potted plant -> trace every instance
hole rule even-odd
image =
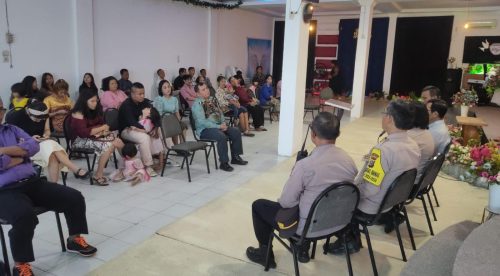
[[[471,107],[472,107],[476,105],[478,101],[478,97],[476,92],[473,90],[467,90],[463,89],[455,94],[454,93],[453,100],[453,104],[456,105],[460,105],[461,111],[461,116],[462,116],[466,117],[470,106]]]
[[[500,167],[500,148],[495,142],[489,142],[489,143],[479,146],[471,148],[470,152],[470,156],[472,160],[470,168],[470,172],[477,177],[474,184],[481,187],[489,187],[489,209],[493,211],[500,211],[500,173],[499,175]]]
[[[495,65],[497,66],[493,66],[487,74],[487,77],[484,86],[487,93],[492,103],[494,103],[498,105],[500,105],[500,65]]]

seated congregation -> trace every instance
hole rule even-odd
[[[220,99],[233,99],[218,103],[215,90],[204,68],[196,78],[192,66],[188,73],[181,68],[179,77],[174,80],[175,91],[170,82],[165,79],[165,69],[156,70],[152,91],[158,94],[153,100],[146,99],[144,86],[139,82],[130,82],[128,69],[120,70],[121,80],[110,76],[103,79],[100,92],[91,73],[85,73],[75,103],[70,97],[70,86],[63,78],[56,81],[51,73],[44,73],[40,90],[35,77],[28,76],[11,87],[11,98],[6,109],[0,99],[1,142],[0,149],[0,223],[12,225],[9,235],[12,254],[15,264],[12,275],[33,275],[30,263],[34,261],[32,241],[40,210],[64,213],[68,227],[69,236],[63,245],[65,250],[85,256],[93,256],[98,250],[93,246],[88,244],[82,234],[88,234],[85,199],[78,190],[65,186],[69,171],[77,179],[87,179],[92,184],[107,186],[110,182],[127,181],[134,185],[146,181],[162,172],[167,164],[177,166],[176,161],[169,159],[169,151],[183,158],[189,175],[188,156],[192,156],[191,147],[194,143],[202,144],[204,148],[211,144],[217,167],[225,171],[234,171],[233,165],[245,166],[248,162],[242,159],[243,149],[242,136],[252,137],[247,107],[253,117],[253,126],[256,131],[264,131],[264,116],[255,92],[255,87],[248,89],[235,82],[230,87],[218,78],[218,97],[221,93],[228,94]],[[190,124],[197,142],[186,142],[186,134]],[[86,158],[87,168],[82,168],[75,164],[74,158]],[[108,178],[104,172],[109,163],[114,163],[115,169]],[[265,99],[271,99],[269,86]],[[189,124],[183,121],[183,117],[189,117]],[[239,94],[244,102],[235,95],[235,89]]]

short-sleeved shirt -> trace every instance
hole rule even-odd
[[[358,209],[367,214],[376,214],[390,186],[396,178],[404,172],[411,169],[417,168],[420,160],[420,150],[417,144],[408,135],[406,131],[403,131],[390,134],[387,138],[370,150],[369,158],[357,178],[356,181],[360,190],[360,200]]]
[[[103,111],[106,111],[108,109],[113,108],[118,109],[123,102],[128,98],[126,94],[121,90],[118,90],[114,92],[110,91],[105,91],[100,97],[100,101],[103,108]]]
[[[284,187],[279,200],[280,205],[284,208],[290,208],[299,205],[300,219],[297,234],[302,234],[303,228],[311,207],[311,206],[320,193],[335,183],[346,181],[352,183],[357,173],[357,168],[352,158],[343,150],[337,147],[333,144],[327,144],[316,147],[312,152],[311,155],[297,162],[289,178]],[[310,236],[321,236],[327,233],[341,229],[343,225],[335,229],[329,229],[315,233],[310,233]]]
[[[435,154],[439,153],[443,153],[447,145],[451,140],[451,138],[449,134],[448,128],[445,123],[444,120],[438,120],[434,122],[429,124],[429,130],[434,140],[435,152],[434,151]]]
[[[162,115],[166,113],[175,113],[179,111],[179,105],[178,101],[176,97],[172,96],[168,99],[162,96],[157,96],[159,97],[156,97],[153,103],[153,105],[158,111],[160,115]]]
[[[418,167],[417,168],[417,177],[414,183],[418,183],[418,182],[423,171],[428,162],[434,155],[435,148],[434,141],[430,132],[426,129],[415,128],[408,131],[409,137],[413,139],[417,144],[420,150],[421,155]]]
[[[43,100],[44,103],[47,107],[50,113],[60,110],[71,110],[73,104],[70,98],[66,96],[67,97],[62,98],[58,98],[52,95],[50,95]]]

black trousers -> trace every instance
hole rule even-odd
[[[19,262],[30,262],[34,261],[34,255],[32,241],[34,234],[34,230],[38,222],[37,216],[34,212],[34,206],[39,207],[44,207],[50,210],[64,213],[68,227],[69,235],[88,234],[88,230],[86,218],[86,209],[84,197],[80,192],[72,188],[49,182],[44,178],[33,177],[29,180],[10,185],[10,186],[0,189],[0,218],[6,221],[13,226],[9,233],[11,249],[14,261]]]
[[[259,245],[263,245],[267,246],[269,242],[270,235],[274,229],[278,229],[278,225],[276,224],[275,219],[277,213],[282,206],[277,202],[272,201],[264,199],[259,199],[254,201],[252,205],[252,214],[254,230],[257,239],[259,243]]]
[[[248,111],[252,117],[254,128],[259,128],[259,127],[264,125],[264,111],[261,106],[257,105],[254,106],[248,105],[246,107]]]
[[[217,151],[219,155],[219,160],[221,163],[225,163],[229,162],[228,149],[228,145],[227,137],[231,141],[230,145],[231,149],[231,153],[232,157],[243,154],[243,150],[241,134],[240,130],[236,128],[232,127],[228,127],[225,132],[217,128],[208,128],[204,129],[201,133],[200,138],[204,139],[215,140],[217,141]]]

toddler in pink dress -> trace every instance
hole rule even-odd
[[[149,181],[151,177],[147,172],[140,158],[137,157],[137,149],[135,145],[131,143],[126,143],[122,150],[122,154],[125,160],[125,169],[123,170],[123,174],[126,179],[123,180],[131,182],[132,186],[136,185],[141,182]]]

